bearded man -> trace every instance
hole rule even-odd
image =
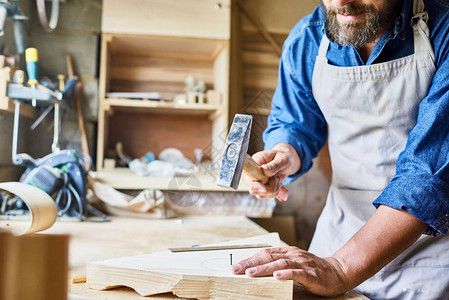
[[[293,247],[267,249],[232,266],[234,273],[255,276],[271,275],[280,280],[292,279],[313,293],[326,296],[339,295],[354,288],[373,299],[433,299],[448,298],[449,291],[449,191],[449,0],[364,0],[342,1],[323,0],[320,6],[298,23],[285,41],[279,71],[279,83],[272,101],[272,109],[264,135],[265,150],[253,156],[271,179],[266,185],[246,179],[251,193],[259,198],[287,198],[289,192],[281,185],[290,183],[309,170],[315,157],[327,140],[332,164],[332,181],[325,207],[319,219],[309,252]]]

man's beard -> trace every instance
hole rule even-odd
[[[393,28],[396,18],[399,14],[402,1],[394,0],[388,0],[382,8],[376,9],[370,5],[349,5],[339,8],[330,6],[326,8],[322,0],[321,3],[326,15],[326,24],[327,34],[330,39],[343,46],[349,46],[351,45],[358,49],[374,41],[387,31]],[[337,14],[343,14],[352,15],[359,13],[365,13],[365,19],[351,22],[345,22],[341,25],[337,19]]]

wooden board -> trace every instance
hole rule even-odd
[[[85,264],[94,261],[163,251],[170,247],[181,247],[196,244],[207,244],[230,239],[237,239],[268,233],[263,229],[244,217],[234,216],[203,216],[199,217],[189,216],[181,219],[159,220],[151,220],[111,217],[111,222],[104,223],[88,222],[57,222],[44,233],[63,234],[70,233],[70,279],[75,277],[85,277]],[[144,298],[130,288],[123,287],[104,291],[100,291],[87,288],[85,283],[73,284],[71,279],[69,289],[71,300],[88,299],[131,300],[156,299],[168,300],[179,299],[171,294],[158,295]],[[294,299],[317,299],[317,297],[295,289]],[[355,292],[351,292],[343,296],[331,299],[368,299]],[[22,221],[0,220],[0,228],[9,226]],[[4,248],[0,248],[1,255]]]
[[[235,275],[231,273],[230,254],[232,254],[233,261],[236,262],[251,256],[263,248],[240,249],[173,253],[169,251],[157,253],[134,256],[91,263],[87,265],[87,286],[94,289],[106,289],[118,286],[128,286],[134,288],[141,296],[146,296],[171,292],[180,297],[203,299],[250,299],[291,299],[293,295],[293,281],[279,281],[270,276],[266,277],[252,278],[242,275]],[[213,245],[227,245],[265,243],[277,247],[282,246],[277,232],[265,235],[234,241],[230,241]]]
[[[148,189],[170,190],[183,191],[192,191],[192,185],[188,177],[162,178],[158,178],[138,175],[127,168],[117,168],[110,170],[104,170],[90,173],[96,180],[109,185],[117,189],[129,189],[133,190]],[[218,175],[218,171],[202,171],[192,174],[191,179],[198,180],[202,192],[236,192],[235,190],[228,188],[221,187],[216,184],[216,179]],[[248,187],[244,180],[241,178],[237,192],[248,192]]]
[[[300,1],[294,0],[279,0],[275,1],[269,0],[242,0],[246,4],[253,14],[257,16],[267,29],[269,32],[276,33],[283,33],[287,34],[300,19],[312,12],[315,7],[319,4],[319,1],[313,0],[304,0]],[[245,17],[242,21],[242,27],[246,30],[254,29],[254,24]]]
[[[0,110],[7,110],[9,106],[9,100],[7,96],[6,98],[7,88],[7,83],[10,81],[11,71],[9,67],[1,67],[0,70]],[[5,58],[2,55],[3,59]]]
[[[37,234],[21,236],[16,236],[0,230],[0,299],[13,300],[31,299],[36,300],[55,300],[66,299],[67,295],[68,253],[69,235],[51,235]]]
[[[125,33],[132,33],[163,35],[201,37],[228,39],[229,35],[230,17],[229,0],[218,1],[214,0],[191,0],[187,1],[167,0],[130,0],[126,1],[118,0],[103,0],[102,15],[102,32]],[[216,5],[219,1],[221,4],[221,8]]]

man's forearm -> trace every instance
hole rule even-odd
[[[413,244],[422,234],[428,225],[417,219],[407,212],[398,210],[385,206],[380,206],[376,212],[360,230],[340,249],[332,256],[339,261],[345,274],[348,284],[348,289],[355,287],[376,273],[383,267]]]

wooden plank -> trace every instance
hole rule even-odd
[[[189,58],[189,60],[214,60],[214,53],[215,53],[225,46],[226,41],[219,39],[189,38],[171,35],[163,36],[132,34],[108,34],[108,36],[113,36],[112,47],[112,55],[120,55],[127,54],[135,56],[139,56],[174,57],[180,57]]]
[[[109,185],[117,189],[131,190],[152,189],[186,191],[192,191],[192,186],[186,177],[172,178],[159,178],[139,176],[127,168],[117,168],[110,170],[103,170],[99,172],[91,172],[93,177],[101,182]],[[192,176],[197,180],[202,192],[233,192],[234,190],[221,187],[216,185],[217,171],[211,173],[200,172],[194,173]],[[248,187],[242,178],[237,191],[242,192],[248,192]],[[177,182],[176,187],[172,182]]]
[[[279,57],[271,53],[256,51],[247,50],[242,53],[242,60],[244,64],[251,65],[263,65],[268,67],[269,66],[274,68],[277,70],[280,61]]]
[[[262,35],[265,39],[271,46],[274,51],[279,55],[277,56],[281,56],[282,52],[282,48],[277,42],[271,35],[266,28],[259,18],[255,15],[249,7],[241,1],[237,1],[237,4],[239,7],[248,18],[254,25],[256,28]]]
[[[173,253],[169,251],[115,259],[91,263],[87,265],[87,286],[94,289],[106,289],[113,286],[125,285],[131,287],[143,296],[171,292],[180,297],[203,299],[261,299],[292,299],[293,293],[293,281],[289,280],[283,281],[278,281],[271,276],[254,278],[231,274],[230,257],[231,253],[236,262],[253,255],[263,248],[254,249],[239,249],[197,252],[183,252]],[[241,245],[260,243],[269,244],[277,247],[281,246],[279,236],[275,233],[260,236],[210,245],[214,246]]]
[[[7,96],[6,97],[7,88],[7,84],[10,80],[11,73],[11,69],[8,67],[3,67],[3,65],[0,69],[0,110],[7,110],[9,107],[9,100]],[[3,57],[4,60],[4,56],[0,56]]]
[[[208,115],[222,108],[218,105],[213,105],[205,103],[193,103],[179,104],[172,102],[157,101],[147,100],[134,100],[119,98],[108,98],[106,101],[108,107],[120,107],[124,109],[129,108],[140,108],[138,109],[146,108],[150,111],[159,113],[182,114]]]
[[[273,33],[279,33],[288,34],[295,24],[302,18],[313,11],[313,10],[319,3],[319,1],[313,0],[303,0],[299,1],[295,0],[278,0],[274,1],[270,0],[244,0],[246,5],[250,8],[253,13],[258,16],[258,17],[265,26],[268,32]],[[254,26],[249,20],[243,19],[242,22],[242,29],[246,30],[250,30],[254,28]]]
[[[241,36],[242,34],[242,51],[251,51],[275,54],[273,52],[270,45],[267,43],[263,37],[258,31],[242,29]],[[271,36],[275,39],[278,44],[283,44],[288,34],[278,33],[271,33]]]
[[[166,0],[130,0],[126,1],[116,0],[104,0],[102,8],[102,31],[116,33],[132,33],[173,36],[201,37],[212,38],[229,39],[229,21],[230,11],[229,6],[230,0],[220,1],[221,6],[217,6],[217,1],[213,0],[192,0],[188,1]]]
[[[144,253],[165,251],[168,247],[180,247],[188,245],[214,243],[225,240],[233,240],[267,233],[267,231],[246,218],[239,216],[186,216],[181,219],[153,220],[111,217],[111,222],[106,223],[86,222],[57,222],[49,229],[44,232],[48,234],[70,234],[70,278],[77,278],[85,276],[85,264],[94,261],[137,255]],[[69,284],[70,299],[98,299],[119,300],[140,300],[145,299],[130,288],[116,288],[106,291],[99,291],[87,288],[85,283]],[[295,289],[294,299],[316,299],[316,296]],[[368,299],[357,293],[352,291],[342,296],[331,299]],[[148,299],[180,299],[169,295],[158,295]],[[12,223],[20,223],[21,221],[0,221],[0,228]],[[6,273],[0,273],[0,278],[3,274],[9,276],[11,275]],[[0,246],[0,253],[5,249]],[[0,288],[0,295],[4,290]],[[4,256],[0,255],[1,261]]]
[[[0,299],[13,300],[31,299],[36,300],[59,300],[67,298],[68,264],[68,253],[69,235],[54,235],[36,234],[17,237],[5,232],[0,231],[0,242],[1,246],[0,267],[2,271],[0,277]]]
[[[96,164],[97,170],[101,170],[103,167],[103,162],[105,149],[105,145],[107,138],[107,122],[105,112],[105,100],[106,94],[109,90],[110,82],[109,72],[108,71],[110,63],[111,51],[110,47],[112,39],[113,39],[111,35],[103,34],[102,37],[101,49],[100,66],[99,91],[98,118],[97,141],[97,157]]]

